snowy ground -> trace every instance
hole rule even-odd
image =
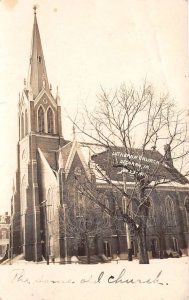
[[[20,261],[12,265],[0,265],[0,300],[35,300],[62,300],[76,300],[80,299],[89,300],[145,300],[189,300],[189,257],[184,257],[180,258],[172,258],[160,260],[151,260],[149,265],[139,265],[137,261],[130,262],[126,261],[119,261],[119,263],[114,262],[105,264],[89,265],[64,265],[54,264],[47,265],[44,263],[39,264],[27,263]]]

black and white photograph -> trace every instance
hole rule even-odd
[[[35,0],[0,0],[0,140],[0,300],[78,300],[82,299],[117,300],[189,300],[189,109],[188,0]]]

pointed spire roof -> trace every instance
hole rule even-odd
[[[60,99],[58,86],[57,86],[56,99],[58,107],[59,105],[60,107]]]
[[[37,21],[36,12],[37,7],[35,5],[34,8],[34,21],[32,39],[31,50],[30,63],[28,76],[27,87],[31,87],[34,98],[36,97],[43,88],[48,91],[49,91],[49,87],[44,57],[42,47],[39,30]]]

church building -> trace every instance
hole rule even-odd
[[[96,156],[91,156],[87,148],[75,139],[67,142],[63,137],[59,91],[54,98],[48,79],[35,8],[34,9],[34,19],[28,77],[24,83],[24,87],[19,100],[19,139],[17,147],[17,165],[16,180],[13,189],[13,196],[11,202],[11,240],[10,244],[11,258],[22,254],[25,260],[38,261],[51,258],[58,262],[65,261],[73,256],[85,256],[89,254],[94,255],[103,255],[107,257],[113,257],[118,254],[122,258],[126,258],[127,248],[125,228],[122,224],[113,224],[109,217],[96,206],[89,201],[82,191],[83,187],[90,183],[89,198],[91,194],[95,195],[97,189],[103,196],[107,206],[111,206],[111,187],[104,182],[98,180],[94,170],[94,163],[111,176],[105,164],[108,160],[108,152],[104,151]],[[169,225],[163,233],[165,236],[163,250],[171,249],[178,252],[180,248],[187,254],[187,242],[189,229],[188,218],[189,189],[187,181],[177,183],[177,189],[172,185],[158,188],[158,192],[154,192],[155,206],[151,209],[155,210],[159,199],[163,197]],[[158,232],[152,223],[148,233],[149,250],[155,255],[159,250]],[[137,255],[137,244],[134,236],[132,242],[133,255]],[[83,222],[83,203],[87,209]],[[120,183],[120,178],[116,178],[111,172],[112,179]],[[132,182],[128,179],[128,190],[132,188]],[[154,212],[150,213],[152,220]]]

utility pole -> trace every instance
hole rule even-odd
[[[45,236],[46,242],[45,246],[47,247],[45,247],[46,253],[46,257],[47,265],[49,265],[49,234],[48,227],[47,212],[47,206],[51,206],[53,205],[48,205],[46,204],[47,200],[46,200],[42,202],[41,203],[41,204],[43,208],[44,212],[45,226]]]
[[[132,261],[132,249],[130,233],[129,228],[127,223],[125,223],[126,238],[127,242],[128,254],[128,261]],[[124,193],[127,193],[126,178],[126,169],[123,168],[122,174],[123,176],[123,183]],[[128,199],[125,195],[124,197],[126,206],[125,204],[123,207],[124,213],[127,213]]]
[[[67,235],[66,220],[66,214],[67,204],[63,204],[64,219],[64,240],[65,254],[65,265],[67,262]]]

